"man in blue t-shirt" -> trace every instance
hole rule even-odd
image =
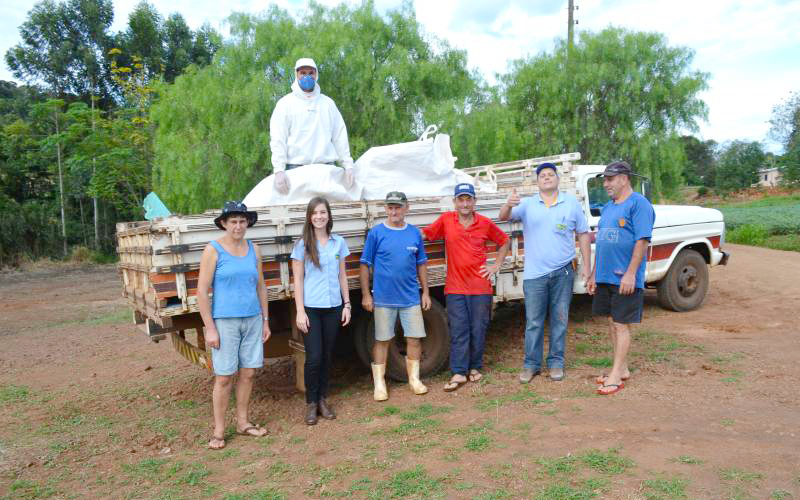
[[[374,313],[376,342],[373,347],[373,357],[372,370],[374,382],[374,400],[383,402],[389,398],[384,378],[389,345],[394,336],[396,322],[399,317],[407,344],[406,364],[410,386],[415,394],[425,394],[428,389],[419,379],[419,371],[422,348],[421,339],[426,337],[421,309],[428,310],[431,305],[427,281],[427,259],[421,234],[418,228],[404,221],[409,208],[406,194],[394,191],[387,194],[385,205],[387,220],[369,230],[360,260],[360,277],[363,309]],[[369,267],[373,268],[373,288],[369,283]],[[420,283],[422,287],[421,301],[419,290]]]
[[[624,381],[631,375],[627,365],[627,355],[630,345],[630,323],[641,323],[644,293],[646,257],[655,219],[655,212],[650,202],[642,195],[633,191],[631,184],[632,168],[625,161],[609,164],[604,171],[604,187],[611,199],[602,209],[596,240],[594,272],[587,285],[588,292],[593,296],[592,314],[608,316],[609,330],[614,350],[613,366],[609,374],[598,377],[598,394],[607,395],[615,393],[624,388]]]

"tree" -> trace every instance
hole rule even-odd
[[[113,21],[113,6],[111,0],[70,0],[59,4],[52,0],[44,0],[34,6],[28,15],[28,20],[19,28],[22,42],[5,52],[6,61],[14,76],[27,82],[42,82],[55,96],[63,98],[71,95],[84,97],[88,100],[91,95],[108,96],[110,91],[103,76],[104,72],[103,55],[108,43],[107,31]]]
[[[155,8],[144,0],[142,0],[129,15],[128,27],[123,36],[122,53],[131,56],[136,56],[143,65],[149,78],[154,78],[164,72],[164,35],[161,16]],[[124,61],[124,65],[131,65],[130,61]]]
[[[352,156],[357,157],[369,147],[413,140],[424,130],[426,112],[445,102],[463,102],[476,85],[467,71],[465,53],[444,45],[437,51],[424,38],[409,4],[382,17],[372,3],[368,2],[352,9],[344,5],[331,9],[312,3],[306,17],[298,21],[274,6],[261,18],[238,13],[230,18],[232,40],[222,47],[210,66],[189,70],[171,85],[160,86],[160,100],[153,108],[153,118],[158,124],[155,143],[156,155],[153,187],[172,210],[193,212],[217,206],[224,200],[243,197],[262,178],[271,172],[268,130],[270,116],[278,99],[290,91],[296,58],[313,55],[319,67],[319,83],[323,92],[335,100],[347,124]]]
[[[784,146],[784,154],[781,160],[782,166],[781,170],[783,183],[791,185],[800,183],[800,92],[794,92],[781,103],[773,108],[773,115],[770,121],[771,126],[769,136]]]
[[[717,163],[715,183],[716,187],[724,191],[734,190],[749,187],[758,180],[758,170],[764,165],[765,157],[762,146],[759,142],[734,141],[724,145],[719,155]]]
[[[712,140],[701,141],[693,136],[689,136],[683,135],[681,139],[687,160],[686,168],[684,174],[687,184],[692,185],[700,185],[708,187],[714,186],[714,173],[715,164],[714,151],[717,145],[716,141]]]
[[[678,186],[685,161],[685,155],[679,137],[680,130],[697,130],[697,120],[706,117],[706,106],[697,94],[707,87],[708,74],[690,69],[694,52],[687,48],[668,46],[666,36],[656,33],[634,32],[619,28],[608,28],[598,33],[583,33],[568,57],[565,41],[558,40],[553,54],[544,53],[514,62],[510,73],[502,79],[509,108],[514,115],[518,132],[524,136],[523,148],[527,156],[579,151],[584,162],[604,164],[616,159],[628,160],[638,172],[651,178],[655,192],[670,192]]]
[[[189,28],[184,19],[180,14],[173,14],[164,22],[164,34],[166,43],[166,47],[164,57],[164,77],[166,81],[172,83],[175,79],[192,61],[192,54],[194,41],[192,30]],[[210,59],[204,63],[209,64]]]

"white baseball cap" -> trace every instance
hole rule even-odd
[[[310,67],[314,69],[314,70],[318,70],[316,64],[313,59],[309,58],[301,58],[296,61],[295,68],[296,71],[302,67]]]

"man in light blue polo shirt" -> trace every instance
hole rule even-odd
[[[539,193],[521,200],[514,189],[500,210],[499,219],[523,222],[524,250],[524,289],[526,318],[524,366],[519,376],[520,383],[528,383],[541,371],[543,352],[543,338],[544,322],[549,312],[550,341],[547,362],[550,379],[556,381],[564,380],[564,354],[570,302],[572,297],[574,274],[572,263],[575,258],[575,235],[577,235],[584,263],[582,277],[585,283],[590,277],[590,240],[588,224],[582,207],[574,196],[559,191],[559,178],[557,168],[553,163],[541,163],[536,170]]]

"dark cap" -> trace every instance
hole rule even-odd
[[[536,175],[538,176],[542,169],[549,168],[554,170],[556,174],[557,175],[558,175],[558,171],[556,165],[552,163],[548,162],[546,162],[537,166],[536,171]]]
[[[253,226],[257,222],[258,216],[256,211],[248,211],[247,206],[243,203],[239,201],[227,201],[224,205],[221,214],[213,220],[215,224],[219,229],[225,229],[221,222],[232,215],[240,215],[245,216],[249,227]]]
[[[461,183],[457,184],[454,190],[454,197],[457,197],[461,195],[468,195],[475,198],[475,189],[473,185],[468,183]]]
[[[624,174],[628,176],[634,175],[631,167],[627,162],[623,161],[615,162],[608,165],[605,169],[603,175],[607,177],[612,177],[620,174]]]
[[[396,191],[392,191],[387,194],[385,200],[385,204],[394,204],[403,205],[407,203],[407,198],[404,192]]]

